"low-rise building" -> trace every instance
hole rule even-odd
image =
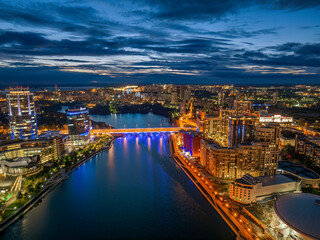
[[[293,178],[288,176],[290,175],[278,174],[258,177],[254,177],[249,174],[245,174],[242,178],[236,179],[234,182],[230,183],[229,194],[230,199],[240,203],[246,204],[250,204],[264,199],[273,195],[277,193],[291,192],[300,191],[300,180]]]
[[[2,160],[0,163],[0,171],[1,173],[5,173],[6,175],[15,176],[23,174],[24,175],[33,173],[39,170],[41,166],[40,163],[40,155],[36,155],[32,157],[21,157],[19,158]]]
[[[282,126],[291,126],[293,123],[293,117],[287,116],[283,116],[280,114],[275,114],[263,113],[265,114],[261,114],[260,119],[260,123],[264,124],[273,123],[278,123]]]
[[[39,154],[41,163],[58,160],[64,152],[64,140],[62,136],[57,137],[49,138],[43,138],[35,140],[21,141],[22,140],[16,141],[11,141],[1,145],[0,148],[0,162],[3,160],[20,158],[27,157],[32,157]]]

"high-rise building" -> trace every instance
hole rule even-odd
[[[231,109],[220,109],[220,113],[219,117],[221,118],[221,126],[220,126],[222,142],[222,146],[227,146],[228,142],[228,138],[229,124],[229,119],[230,117],[235,115],[235,110]]]
[[[320,167],[320,145],[314,142],[310,141],[310,140],[307,136],[303,135],[296,135],[295,144],[295,152],[306,156],[311,160],[312,164],[312,165]]]
[[[180,136],[183,147],[183,150],[190,153],[191,156],[196,158],[199,157],[200,157],[200,142],[203,137],[202,133],[195,131],[186,131],[182,130],[181,132],[180,130]]]
[[[200,110],[196,112],[196,124],[197,130],[201,132],[205,132],[206,128],[207,121],[206,118],[206,112],[204,111],[200,111]]]
[[[206,137],[211,138],[213,138],[217,140],[221,137],[221,118],[217,116],[209,116],[205,119],[207,119],[207,122],[205,131]]]
[[[66,110],[67,116],[68,128],[70,140],[73,144],[78,145],[80,145],[84,143],[82,142],[89,140],[90,122],[89,117],[89,113],[88,109],[84,107],[79,106],[77,107],[73,107]]]
[[[259,119],[253,116],[246,115],[244,116],[237,116],[229,117],[229,122],[228,143],[228,147],[232,147],[236,145],[250,142],[255,140],[255,129],[259,122]]]
[[[222,89],[218,94],[218,105],[220,108],[221,110],[224,104],[225,98],[225,93]]]
[[[280,128],[279,124],[269,124],[266,126],[262,126],[256,127],[255,136],[256,134],[256,141],[263,142],[272,143],[276,143],[274,144],[279,145],[280,139]]]
[[[19,88],[10,88],[6,96],[7,100],[11,133],[11,139],[38,139],[38,134],[37,123],[35,106],[34,101],[34,95],[30,92],[28,88]]]
[[[232,179],[242,177],[243,175],[248,173],[255,177],[276,174],[278,159],[278,153],[277,148],[274,143],[252,142],[249,144],[240,144],[231,148],[223,147],[218,144],[218,143],[211,140],[202,139],[200,143],[200,163],[204,166],[207,171],[215,177],[221,178]]]
[[[186,101],[190,99],[191,97],[191,91],[190,86],[184,85],[178,85],[176,88],[177,96],[178,100],[182,101]]]
[[[234,103],[234,108],[236,112],[236,115],[242,115],[246,114],[251,113],[252,107],[251,101],[239,101],[235,100]]]

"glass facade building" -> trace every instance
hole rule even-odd
[[[8,105],[9,119],[10,122],[11,136],[12,139],[38,139],[38,134],[37,123],[35,106],[34,101],[34,95],[30,92],[28,88],[10,88],[6,96]]]

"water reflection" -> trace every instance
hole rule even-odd
[[[115,141],[111,149],[98,155],[86,164],[73,172],[69,179],[63,182],[55,189],[45,197],[40,205],[34,208],[23,218],[7,229],[0,237],[6,240],[12,239],[19,240],[44,239],[48,240],[65,239],[101,239],[105,238],[112,239],[178,239],[234,239],[234,236],[228,227],[202,196],[197,189],[169,157],[168,134],[132,134]]]

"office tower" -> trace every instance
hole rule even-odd
[[[34,100],[34,95],[30,92],[28,88],[24,88],[10,88],[6,96],[8,105],[9,119],[10,122],[11,136],[12,139],[37,139],[38,137],[37,121]]]
[[[90,122],[89,119],[89,112],[86,107],[76,106],[78,107],[74,107],[67,109],[66,114],[67,112],[67,118],[70,141],[74,143],[72,144],[80,145],[82,144],[89,139]]]
[[[259,123],[259,119],[255,117],[247,115],[243,116],[237,116],[229,117],[229,122],[228,143],[228,147],[232,147],[236,145],[250,142],[255,140],[255,129],[258,123]]]
[[[251,113],[252,107],[251,101],[239,101],[235,100],[234,103],[234,108],[236,112],[236,115],[242,115],[246,114]]]

